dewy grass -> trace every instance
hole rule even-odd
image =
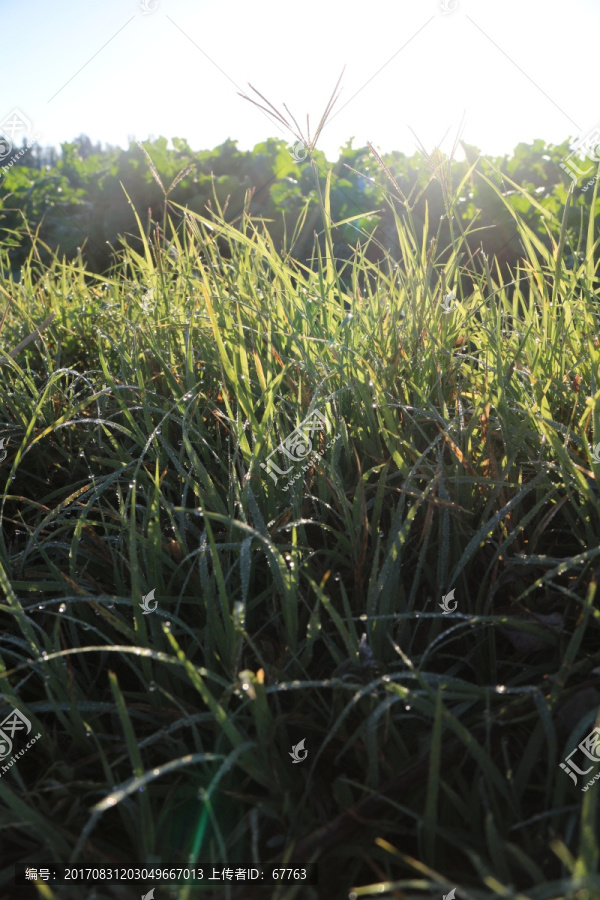
[[[244,215],[237,231],[217,213],[211,218],[185,211],[185,228],[166,246],[167,194],[162,235],[144,234],[141,255],[125,244],[118,265],[103,279],[57,259],[44,270],[33,255],[18,284],[5,275],[0,292],[12,298],[1,334],[4,355],[53,312],[57,317],[35,342],[0,365],[0,435],[8,452],[0,467],[0,720],[18,706],[41,738],[0,780],[1,887],[9,898],[15,862],[104,866],[264,863],[298,866],[320,860],[321,887],[262,888],[261,898],[441,897],[454,887],[459,898],[587,898],[600,896],[596,784],[583,795],[559,766],[593,728],[600,700],[597,579],[600,565],[597,445],[600,441],[600,339],[593,225],[583,237],[585,262],[570,271],[563,260],[564,226],[545,212],[555,251],[548,251],[515,212],[524,260],[508,280],[492,260],[472,255],[461,232],[449,248],[438,247],[430,225],[395,215],[400,267],[387,260],[375,269],[360,245],[341,282],[316,244],[314,272],[294,263],[291,247],[278,254],[261,225]],[[271,453],[282,470],[291,465],[280,446],[295,454],[303,474],[284,491],[261,468]],[[333,427],[308,435],[301,424],[317,410]],[[81,898],[88,889],[46,886],[46,897]],[[284,443],[296,431],[312,448],[306,470],[297,444]],[[228,885],[218,897],[251,896],[251,885]],[[169,897],[207,896],[191,887],[171,888]],[[439,602],[452,591],[454,612],[442,613]],[[297,765],[290,756],[299,743],[308,753]],[[153,591],[152,614],[145,614],[140,601]],[[126,896],[107,886],[97,896]]]

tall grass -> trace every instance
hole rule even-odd
[[[88,865],[322,861],[320,888],[262,889],[261,898],[440,897],[456,886],[458,898],[540,900],[599,897],[597,799],[592,788],[583,798],[558,765],[598,721],[600,510],[593,447],[600,442],[600,337],[594,220],[582,240],[585,262],[570,270],[564,262],[565,226],[546,213],[553,250],[548,250],[515,212],[524,260],[508,280],[491,260],[470,254],[467,234],[456,230],[452,247],[438,247],[431,222],[421,230],[408,203],[394,221],[401,262],[373,269],[361,244],[341,280],[332,253],[334,225],[324,216],[325,251],[316,243],[313,272],[293,262],[293,246],[275,249],[264,228],[246,214],[235,228],[218,211],[209,218],[184,210],[185,229],[149,233],[138,218],[143,254],[126,245],[113,271],[101,279],[57,258],[45,269],[32,257],[15,284],[3,252],[1,294],[12,298],[1,335],[3,354],[52,312],[56,320],[35,342],[0,366],[0,432],[10,453],[0,467],[0,694],[0,718],[18,707],[43,737],[0,781],[1,887],[10,898],[14,863],[67,862]],[[315,409],[331,423],[330,434],[315,436],[315,447],[335,441],[285,493],[260,467],[277,446]],[[40,898],[82,898],[84,888],[38,888]],[[445,170],[439,169],[450,216],[457,195]],[[96,897],[137,897],[139,890],[96,888]],[[183,900],[208,894],[182,886],[160,891]],[[308,760],[294,766],[288,754],[304,738]],[[139,603],[154,588],[158,611],[144,616]],[[444,616],[438,604],[453,589],[457,611]],[[222,898],[252,895],[245,885],[213,893]],[[455,288],[456,309],[447,314],[441,298]],[[329,181],[322,185],[323,211],[329,211]]]

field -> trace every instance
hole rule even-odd
[[[305,900],[371,897],[440,899],[455,889],[457,900],[593,900],[600,897],[598,784],[582,790],[600,764],[600,606],[596,589],[600,572],[600,333],[595,185],[575,258],[565,246],[573,189],[560,211],[543,210],[547,245],[498,190],[522,252],[509,277],[490,254],[471,252],[468,230],[450,225],[450,244],[441,242],[438,221],[389,212],[400,259],[371,262],[366,241],[340,267],[336,263],[328,182],[318,197],[325,241],[311,270],[272,242],[263,223],[245,214],[234,228],[223,215],[178,209],[183,227],[139,228],[109,273],[91,273],[82,259],[41,261],[35,242],[17,277],[1,248],[0,433],[6,455],[0,464],[0,720],[17,709],[41,736],[0,778],[0,898],[134,898],[144,886],[11,888],[15,863],[103,867],[271,864],[296,869],[319,862],[320,886],[159,887],[156,897]],[[56,317],[14,357],[7,354],[52,314]],[[458,196],[444,191],[448,227]],[[568,773],[565,758],[572,759],[590,775]],[[26,736],[17,731],[13,750],[23,750]],[[587,758],[577,747],[589,735]]]

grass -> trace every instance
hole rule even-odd
[[[34,248],[17,284],[2,250],[0,292],[7,301],[0,348],[5,355],[52,313],[57,316],[37,340],[0,366],[0,432],[9,454],[0,467],[0,718],[17,707],[43,736],[0,780],[0,898],[15,898],[13,863],[57,862],[98,866],[321,862],[321,887],[264,888],[256,896],[280,900],[355,897],[440,898],[455,887],[458,900],[599,898],[597,786],[582,795],[558,765],[600,721],[599,501],[593,447],[600,442],[600,335],[594,218],[579,244],[585,260],[571,270],[565,266],[565,226],[547,213],[549,251],[515,213],[524,261],[508,280],[457,231],[451,248],[437,247],[431,222],[420,233],[408,205],[395,220],[400,266],[390,261],[374,270],[361,243],[341,278],[334,261],[327,183],[321,196],[326,241],[309,273],[293,260],[293,244],[279,252],[247,211],[234,229],[218,209],[211,218],[184,211],[184,225],[166,246],[164,234],[144,235],[143,255],[125,244],[117,265],[106,277],[90,276],[82,262],[40,265]],[[285,493],[259,465],[316,409],[328,419],[329,432],[314,435],[314,448],[334,442]],[[138,888],[38,888],[35,897],[138,897]],[[244,885],[207,894],[194,887],[158,888],[159,897],[254,897]],[[457,196],[440,161],[449,216]],[[308,759],[294,766],[288,754],[305,739]],[[157,611],[144,616],[139,603],[154,588]],[[438,604],[453,589],[456,610],[443,615]],[[441,297],[456,288],[456,309],[446,314]]]

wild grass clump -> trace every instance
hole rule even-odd
[[[261,897],[440,897],[455,886],[458,897],[542,900],[599,896],[597,796],[577,789],[558,766],[598,721],[600,515],[594,447],[600,443],[600,334],[594,221],[582,239],[583,263],[568,270],[564,258],[564,228],[548,214],[549,251],[515,213],[524,259],[509,280],[457,230],[451,247],[438,247],[432,223],[415,223],[409,202],[395,219],[400,261],[373,269],[360,242],[342,274],[335,262],[327,182],[322,197],[326,242],[316,242],[312,271],[293,262],[293,246],[277,251],[260,222],[184,212],[185,227],[144,235],[141,255],[125,244],[117,265],[103,278],[57,259],[46,269],[32,256],[18,283],[5,275],[0,293],[10,301],[0,337],[5,354],[52,312],[57,317],[35,342],[0,366],[0,433],[9,454],[0,466],[0,719],[17,707],[43,736],[0,780],[1,886],[10,893],[14,863],[64,862],[82,866],[284,863],[321,862],[321,888],[262,889]],[[315,433],[310,467],[285,492],[260,466],[316,410],[327,420],[328,430]],[[38,896],[80,898],[84,889],[62,887]],[[195,888],[160,888],[171,897],[208,896]],[[102,887],[97,897],[128,897],[141,891]],[[289,751],[305,739],[307,761],[293,765]],[[155,590],[156,613],[143,615],[141,597]],[[218,897],[251,896],[249,885],[218,891]],[[454,590],[455,612],[442,613],[439,603]],[[290,459],[276,452],[275,464],[287,469]],[[457,193],[447,188],[448,215]]]

